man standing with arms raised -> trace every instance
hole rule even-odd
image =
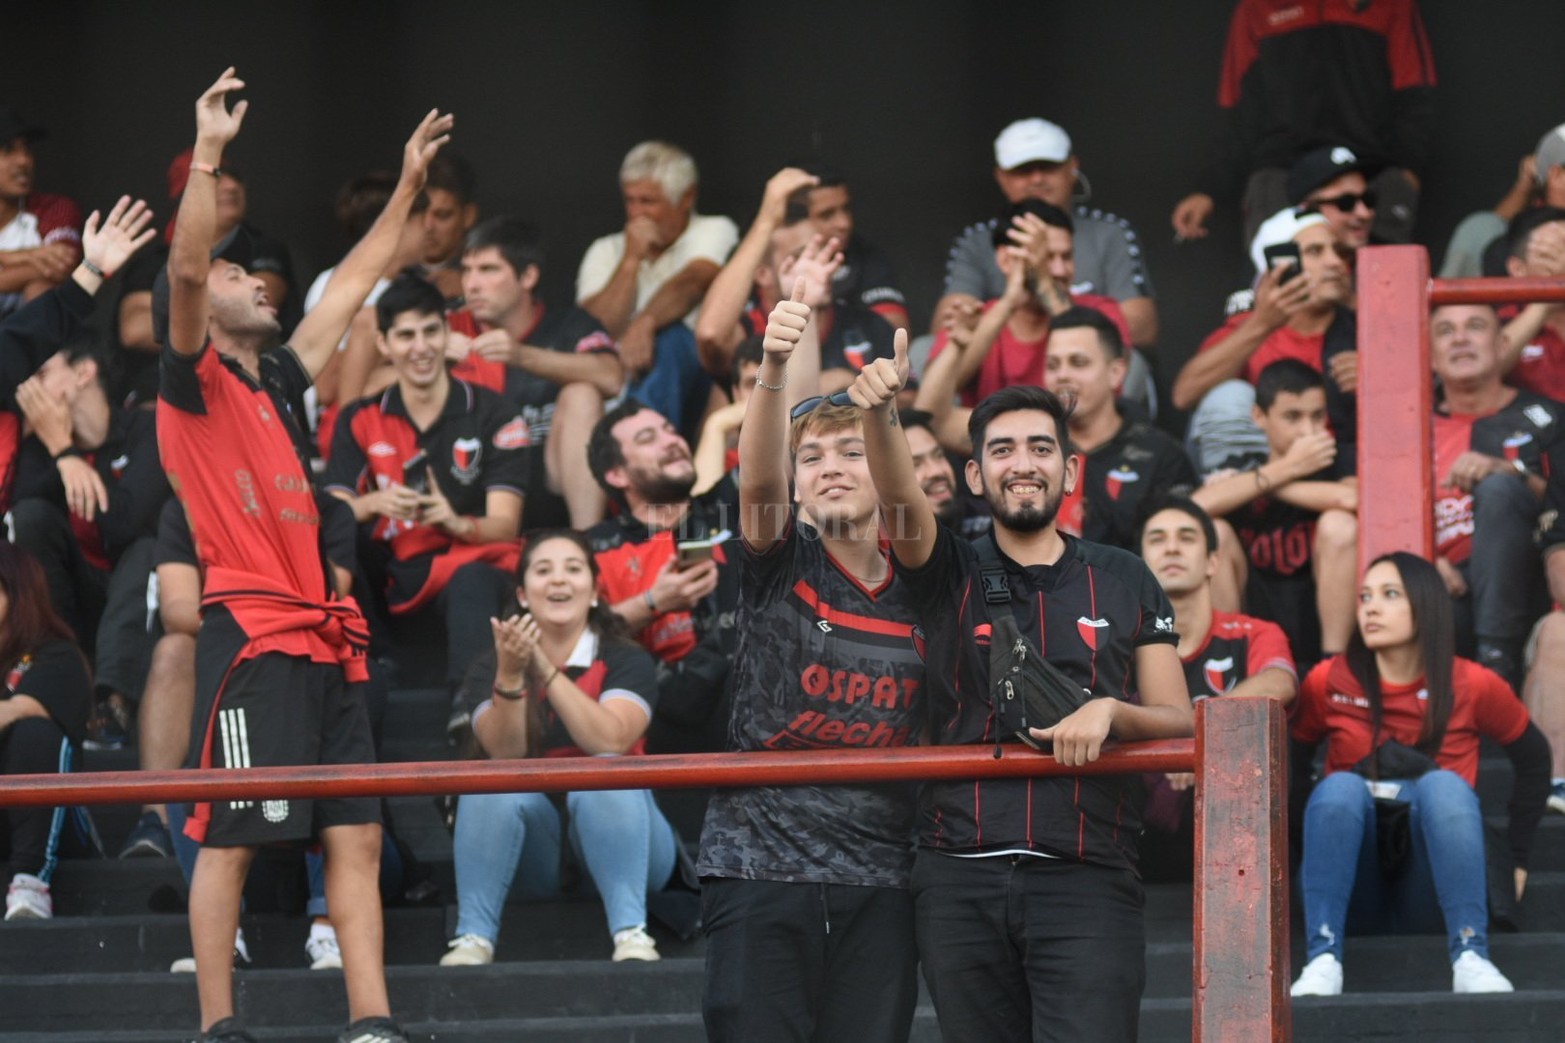
[[[1055,527],[1059,505],[1079,477],[1068,429],[1069,409],[1052,393],[1030,385],[1001,389],[975,407],[969,424],[974,457],[966,466],[969,487],[989,500],[994,517],[992,534],[971,545],[939,525],[918,483],[893,403],[908,374],[906,332],[898,331],[895,361],[879,360],[867,366],[847,393],[865,413],[864,436],[899,576],[907,585],[927,635],[926,687],[935,744],[980,744],[1025,757],[1011,714],[1002,718],[991,692],[991,640],[1009,614],[1021,636],[1073,685],[1086,690],[1086,701],[1051,727],[1028,729],[1033,742],[1050,743],[1061,766],[1082,766],[1098,758],[1104,741],[1190,736],[1194,730],[1169,602],[1144,564],[1129,552],[1069,537]],[[933,783],[924,788],[912,885],[920,958],[945,1039],[1022,1041],[1135,1040],[1145,972],[1143,898],[1136,872],[1140,787],[1134,778],[1087,775]]]
[[[279,326],[263,284],[235,263],[210,260],[220,156],[239,130],[248,102],[227,108],[228,95],[245,87],[230,67],[199,99],[191,178],[181,204],[169,259],[169,330],[161,361],[158,425],[160,451],[171,482],[184,507],[207,582],[197,652],[197,699],[190,759],[201,768],[366,762],[374,756],[363,698],[350,683],[364,680],[367,630],[355,604],[331,599],[323,563],[318,512],[301,451],[307,451],[297,402],[326,363],[396,246],[431,159],[445,141],[452,118],[429,113],[406,145],[400,180],[381,217],[338,268],[318,305],[299,325],[289,345],[261,354]],[[254,1043],[233,1013],[231,950],[245,878],[259,845],[320,838],[327,855],[327,895],[342,952],[351,1023],[340,1039],[361,1043],[406,1043],[390,1012],[384,976],[378,878],[381,836],[378,801],[358,800],[233,801],[196,806],[185,832],[201,842],[189,902],[204,1042]]]

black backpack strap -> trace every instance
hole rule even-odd
[[[1012,597],[1006,572],[1001,559],[992,531],[973,541],[973,545],[978,555],[981,587],[985,602],[994,610],[1002,610],[1010,614]]]

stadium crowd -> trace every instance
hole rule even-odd
[[[74,771],[89,751],[135,746],[143,769],[371,762],[406,648],[438,658],[457,755],[504,758],[971,743],[1041,745],[1069,765],[1095,760],[1105,740],[1190,735],[1194,699],[1268,697],[1287,705],[1295,748],[1296,861],[1309,949],[1294,995],[1340,993],[1345,934],[1444,927],[1458,993],[1511,990],[1486,947],[1492,904],[1522,897],[1537,823],[1565,801],[1565,305],[1446,305],[1431,312],[1436,556],[1391,555],[1358,572],[1358,391],[1355,256],[1369,244],[1409,242],[1433,129],[1434,65],[1413,3],[1349,5],[1332,25],[1278,27],[1262,0],[1241,0],[1231,25],[1220,90],[1226,130],[1211,171],[1172,210],[1174,231],[1198,238],[1220,204],[1241,213],[1255,274],[1167,388],[1189,424],[1174,431],[1148,361],[1159,348],[1157,299],[1135,229],[1093,202],[1066,128],[1039,117],[997,128],[993,217],[956,232],[933,317],[911,314],[892,261],[855,225],[853,185],[821,157],[777,170],[747,225],[700,211],[696,159],[663,140],[630,148],[618,172],[625,220],[576,259],[545,257],[541,229],[522,216],[485,214],[453,117],[432,111],[411,134],[397,173],[368,172],[342,187],[336,212],[354,248],[311,283],[246,215],[247,181],[223,156],[244,125],[243,83],[230,68],[197,101],[195,145],[169,164],[170,216],[128,197],[92,214],[52,193],[45,130],[0,105],[0,593],[0,772]],[[674,883],[699,888],[707,947],[706,1026],[714,1039],[907,1039],[920,964],[947,1039],[1132,1039],[1145,970],[1139,882],[1190,874],[1193,778],[1169,776],[720,791],[684,836],[664,797],[644,792],[464,796],[453,810],[458,923],[443,966],[492,963],[509,892],[556,893],[580,876],[601,896],[612,960],[657,960],[647,898]],[[229,971],[245,954],[239,896],[259,846],[311,843],[308,961],[345,972],[354,1041],[401,1041],[384,980],[379,879],[407,858],[376,800],[146,806],[119,857],[178,858],[190,887],[191,930],[205,1041],[251,1040],[234,1015]],[[1565,278],[1565,124],[1545,133],[1502,202],[1465,220],[1444,254],[1443,274]],[[12,872],[4,919],[51,917],[55,865],[94,836],[79,810],[9,810],[0,833]],[[1515,765],[1507,834],[1487,840],[1475,790],[1482,738]],[[574,300],[542,299],[544,266],[576,262]],[[1034,684],[1015,708],[995,690],[1014,672]],[[1328,93],[1310,70],[1335,61]]]

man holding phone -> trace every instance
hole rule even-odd
[[[468,724],[468,710],[457,697],[469,663],[489,646],[488,618],[498,614],[512,590],[509,577],[519,558],[519,533],[531,454],[528,424],[518,408],[494,392],[450,377],[444,364],[447,329],[442,292],[424,280],[408,275],[391,284],[376,304],[377,348],[393,367],[398,381],[383,393],[351,403],[339,414],[325,486],[350,505],[374,546],[384,552],[363,563],[393,616],[416,616],[433,609],[445,623],[448,645],[447,680],[454,697],[448,731],[455,739]]]
[[[1352,308],[1351,273],[1332,225],[1319,212],[1299,214],[1287,207],[1264,222],[1251,245],[1251,255],[1258,272],[1253,309],[1236,314],[1205,340],[1175,379],[1171,398],[1176,408],[1192,411],[1187,442],[1193,459],[1200,473],[1247,466],[1267,459],[1268,440],[1251,419],[1255,378],[1269,363],[1294,357],[1327,377],[1328,414],[1344,458],[1351,460],[1356,439],[1353,393],[1356,389],[1356,322]]]

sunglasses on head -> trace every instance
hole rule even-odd
[[[790,412],[790,421],[795,421],[811,412],[823,404],[829,404],[835,406],[849,406],[853,404],[852,400],[847,391],[840,391],[827,396],[816,395],[803,400],[794,406]]]
[[[1333,197],[1310,200],[1307,205],[1313,209],[1325,205],[1331,206],[1344,213],[1353,211],[1361,201],[1368,210],[1375,210],[1378,196],[1374,190],[1370,189],[1361,194],[1345,193]]]

